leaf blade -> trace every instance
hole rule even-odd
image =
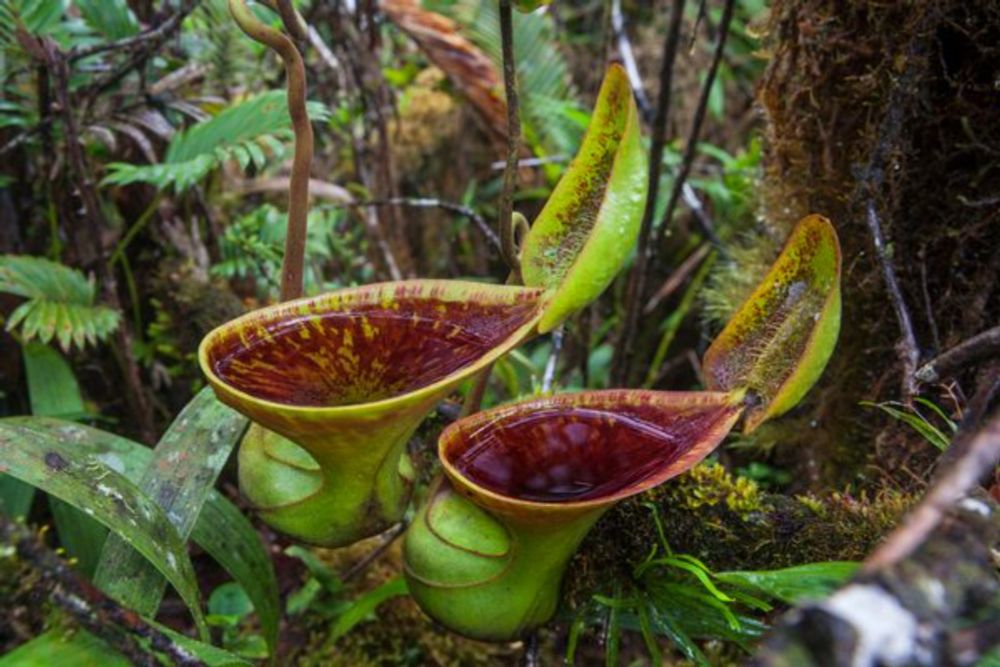
[[[183,542],[161,509],[126,478],[90,456],[55,438],[6,422],[0,424],[0,457],[7,473],[84,511],[115,532],[127,536],[135,548],[157,567],[178,592],[190,610],[200,632],[207,637],[207,628],[200,606],[200,597],[195,580],[194,571]]]
[[[782,414],[796,405],[821,375],[834,349],[840,328],[841,300],[840,284],[841,254],[836,232],[829,220],[818,215],[811,215],[798,222],[777,259],[761,282],[714,341],[704,356],[703,367],[707,388],[722,391],[744,391],[756,398],[748,404],[744,429],[748,434],[765,420]]]
[[[625,263],[638,235],[647,192],[647,158],[642,144],[638,114],[626,74],[620,66],[612,64],[606,75],[585,137],[576,157],[559,182],[525,239],[522,254],[522,272],[525,285],[545,287],[555,291],[539,326],[540,333],[550,331],[570,315],[588,304],[603,292]]]

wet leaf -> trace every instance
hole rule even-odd
[[[790,235],[781,253],[758,287],[736,313],[706,352],[703,364],[708,389],[726,391],[746,391],[749,396],[744,432],[750,432],[767,419],[782,414],[796,405],[820,376],[834,349],[839,331],[841,308],[840,276],[841,256],[836,232],[828,219],[813,214],[799,222]]]
[[[536,220],[524,242],[522,254],[522,273],[525,285],[544,287],[554,291],[551,301],[539,324],[539,332],[547,332],[598,297],[612,281],[626,261],[636,241],[647,194],[647,157],[641,142],[639,119],[627,76],[621,66],[613,65],[607,71],[586,135],[579,151]]]
[[[207,387],[195,397],[177,417],[153,451],[153,460],[146,466],[138,485],[149,497],[155,499],[173,524],[182,540],[187,539],[207,497],[247,424],[244,418],[218,401]],[[146,616],[153,616],[160,604],[166,583],[156,569],[121,536],[113,535],[106,542],[94,579],[95,584],[129,607]]]
[[[280,612],[277,583],[271,560],[252,524],[236,507],[217,492],[210,491],[190,537],[222,566],[247,593],[254,605],[265,637],[272,647],[276,644]],[[18,417],[0,421],[0,428],[4,423],[14,424],[64,441],[75,449],[85,452],[105,465],[131,479],[139,478],[153,457],[154,451],[140,444],[110,433],[83,425],[52,419]]]
[[[713,576],[721,582],[746,589],[753,593],[763,594],[791,605],[805,599],[820,599],[826,597],[851,577],[858,570],[858,563],[843,561],[811,563],[772,571],[740,571],[717,573]]]
[[[69,633],[64,631],[52,630],[38,636],[0,657],[0,667],[50,667],[55,664],[76,667],[127,667],[133,663],[118,653],[100,638],[82,630]],[[208,667],[249,667],[252,663],[215,646],[197,641],[154,623],[157,628]]]
[[[370,617],[381,603],[394,597],[407,595],[408,591],[405,579],[400,575],[363,594],[354,600],[337,618],[330,632],[331,640],[335,640],[347,634],[357,625]]]
[[[7,473],[84,511],[113,531],[123,536],[165,576],[188,606],[202,635],[207,637],[207,628],[200,607],[200,598],[192,566],[183,542],[162,510],[125,477],[104,465],[97,459],[66,442],[5,421],[0,424],[0,458]]]

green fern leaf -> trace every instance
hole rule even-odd
[[[134,183],[148,183],[162,190],[171,189],[179,193],[193,186],[227,160],[234,159],[244,168],[251,163],[261,170],[269,160],[261,145],[271,150],[271,158],[275,156],[275,149],[282,146],[281,140],[289,140],[292,136],[286,98],[284,91],[271,91],[231,106],[214,117],[196,124],[185,131],[178,133],[168,146],[163,163],[152,165],[138,165],[126,163],[108,164],[109,172],[102,183],[106,185],[124,185]],[[325,105],[310,102],[307,107],[312,120],[323,121],[329,117]]]
[[[25,342],[35,339],[47,344],[55,338],[64,352],[75,346],[82,349],[87,343],[95,344],[108,338],[119,327],[120,313],[108,307],[95,304],[96,292],[94,282],[78,271],[53,261],[39,257],[4,255],[0,257],[0,291],[28,299],[12,312],[6,324],[6,331],[17,331]]]

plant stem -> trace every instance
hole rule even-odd
[[[642,300],[645,283],[645,274],[649,261],[649,240],[658,197],[660,175],[666,138],[666,129],[672,95],[672,79],[675,59],[679,44],[680,28],[685,0],[673,0],[667,34],[663,49],[656,114],[652,127],[652,131],[647,201],[640,228],[635,265],[630,273],[625,306],[625,321],[612,368],[612,376],[617,386],[626,383],[638,322],[639,305]]]
[[[513,209],[513,191],[516,185],[518,172],[518,160],[521,134],[515,64],[513,48],[512,10],[509,0],[499,0],[499,15],[501,31],[503,68],[507,114],[507,156],[500,199],[499,224],[502,257],[520,284],[520,263],[516,245],[514,224],[512,219]]]
[[[698,141],[716,76],[723,57],[734,11],[735,0],[726,0],[722,15],[712,60],[701,90],[692,124],[687,141],[680,169],[674,180],[670,198],[659,228],[657,232],[655,246],[661,246],[671,222],[674,211],[683,191],[695,157]]]
[[[281,285],[281,300],[290,300],[302,295],[309,192],[309,177],[313,151],[313,135],[306,107],[306,83],[304,62],[294,42],[282,33],[260,22],[248,7],[245,0],[229,0],[230,12],[238,25],[248,36],[276,51],[285,65],[288,91],[288,105],[295,138],[295,148],[289,188],[289,206]]]

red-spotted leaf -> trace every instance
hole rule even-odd
[[[647,158],[641,142],[639,119],[627,76],[620,66],[612,64],[606,75],[585,137],[578,154],[561,179],[525,239],[521,259],[524,284],[553,290],[552,298],[539,324],[539,332],[547,332],[598,297],[615,277],[626,261],[636,241],[647,194]]]
[[[750,432],[767,419],[782,414],[797,404],[820,376],[834,349],[840,326],[841,303],[840,280],[841,255],[837,235],[830,221],[820,215],[810,215],[799,222],[790,235],[781,253],[761,283],[735,314],[704,355],[703,367],[707,385],[711,390],[748,392],[745,431]]]

